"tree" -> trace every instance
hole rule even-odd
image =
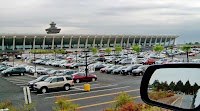
[[[169,85],[169,90],[174,91],[175,86],[175,82],[172,81]]]
[[[49,52],[49,50],[44,51],[48,54]]]
[[[112,53],[111,52],[111,49],[110,48],[106,48],[105,52],[108,54]]]
[[[64,54],[67,52],[65,50],[61,50],[61,53]]]
[[[141,50],[140,46],[136,45],[132,47],[133,51],[137,51],[136,52],[138,56]]]
[[[182,81],[180,79],[175,86],[175,91],[182,91],[183,92],[184,88],[183,90],[183,86],[184,86]]]
[[[191,46],[189,45],[185,45],[181,47],[181,50],[185,51],[187,56],[187,62],[189,62],[189,58],[188,53],[191,49]]]
[[[54,52],[59,53],[60,52],[59,49],[55,49],[57,50]]]
[[[162,46],[158,46],[160,45],[156,46],[152,49],[156,52],[156,53],[160,55],[161,51],[165,48]]]
[[[184,92],[188,94],[192,92],[191,84],[190,84],[189,80],[185,83],[184,88]]]
[[[199,88],[198,84],[195,82],[194,86],[192,88],[192,92],[194,95]]]
[[[118,54],[122,51],[122,47],[120,46],[116,46],[115,48],[116,54]]]
[[[51,53],[55,53],[54,50],[51,50]]]
[[[98,49],[94,47],[93,47],[91,51],[94,55],[95,54],[98,52]]]

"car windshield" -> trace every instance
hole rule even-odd
[[[42,79],[43,77],[44,79],[44,76],[41,76],[35,80],[37,81],[41,81]]]
[[[45,82],[49,82],[53,79],[49,77],[50,78],[48,78],[44,80]]]

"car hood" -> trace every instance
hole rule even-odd
[[[32,80],[32,81],[27,82],[29,83],[35,83],[39,81],[36,80]]]
[[[142,71],[142,69],[135,69],[131,72],[137,72]]]

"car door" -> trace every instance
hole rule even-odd
[[[50,88],[57,88],[58,84],[57,86],[57,78],[53,78],[48,86]]]
[[[64,86],[65,82],[63,77],[59,77],[58,79],[57,77],[57,87],[61,88],[62,87]]]

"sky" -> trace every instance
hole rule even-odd
[[[49,27],[49,24],[53,21],[56,23],[58,28],[62,28],[60,33],[65,34],[119,34],[123,35],[136,34],[176,34],[180,35],[176,42],[177,44],[181,43],[196,42],[200,42],[200,37],[199,39],[200,31],[200,0],[0,0],[0,34],[16,33],[23,34],[46,34],[45,29]]]

